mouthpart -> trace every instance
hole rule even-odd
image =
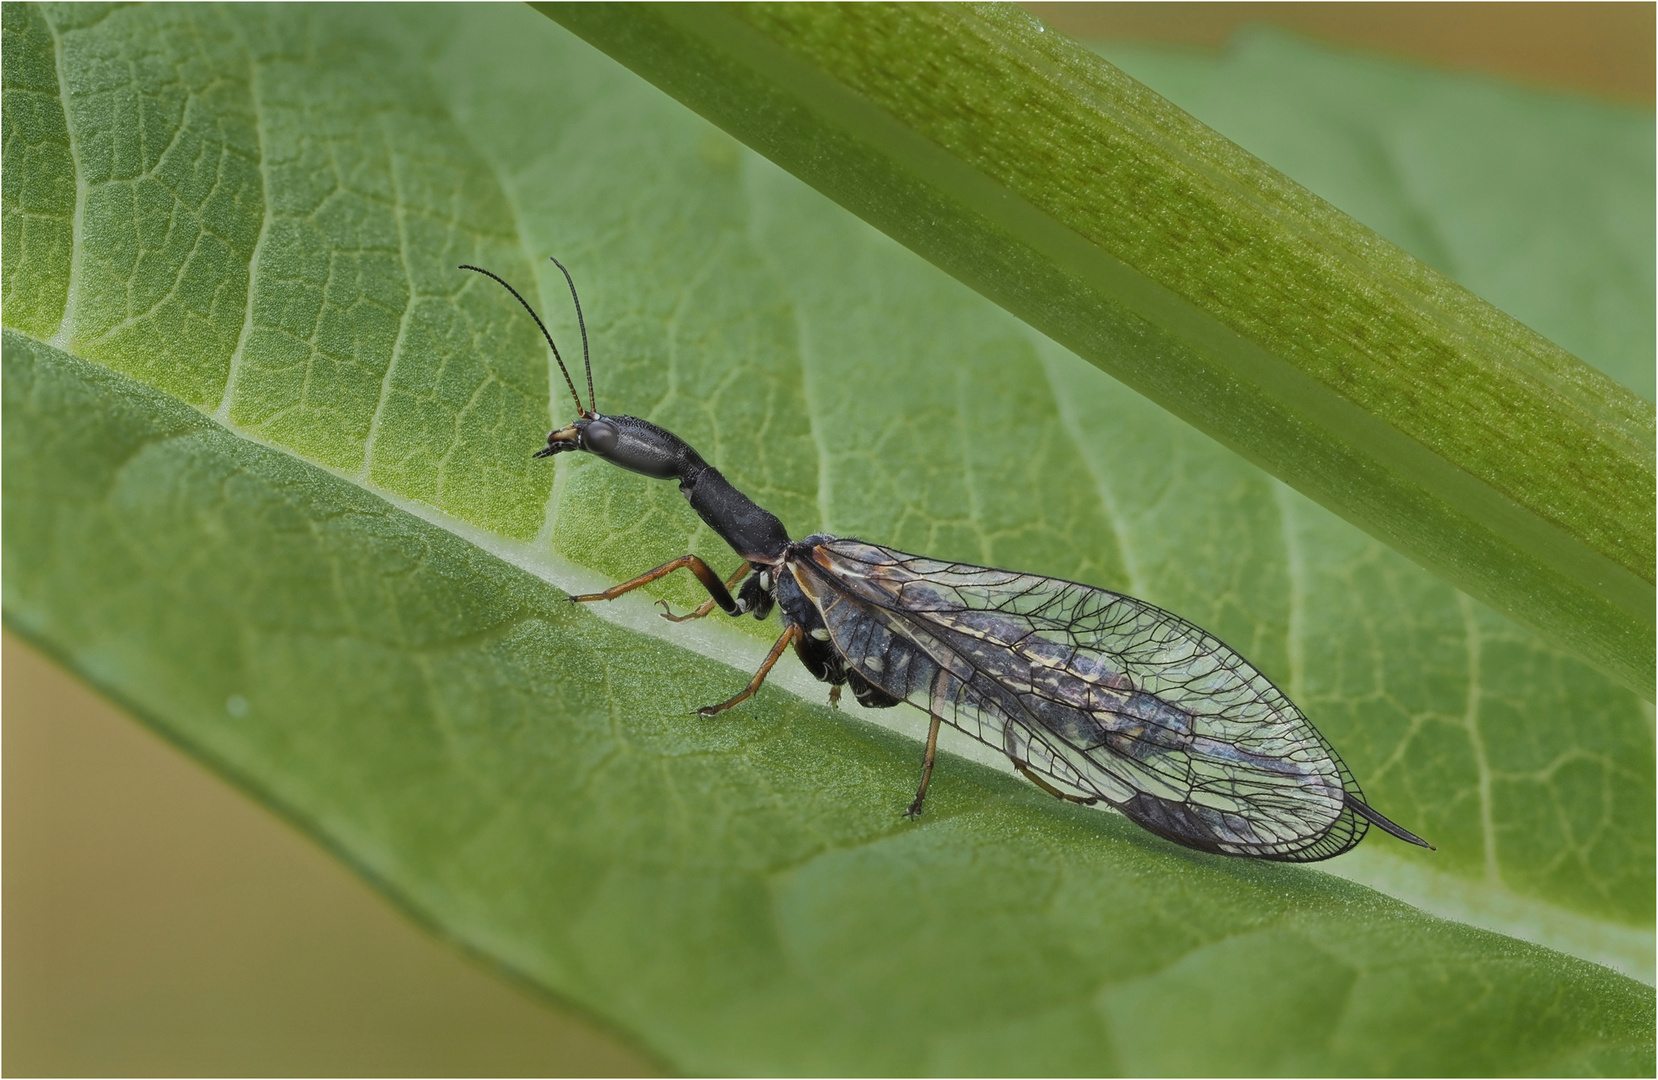
[[[532,456],[537,459],[551,456],[561,452],[581,449],[578,428],[574,423],[563,428],[553,431],[548,436],[546,446],[535,452]]]

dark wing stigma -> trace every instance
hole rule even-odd
[[[1089,586],[1038,576],[920,558],[852,539],[817,543],[795,571],[801,587],[813,600],[846,664],[893,696],[909,701],[1013,759],[1053,793],[1084,802],[1105,801],[1148,830],[1182,844],[1220,853],[1289,861],[1313,861],[1339,854],[1359,843],[1374,815],[1338,754],[1288,698],[1239,654],[1198,627],[1138,599]]]

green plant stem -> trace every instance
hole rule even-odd
[[[534,5],[843,205],[1108,372],[1463,589],[1572,650],[1651,699],[1654,691],[1654,416],[1649,404],[1282,176],[1097,57],[1015,8],[989,5]]]

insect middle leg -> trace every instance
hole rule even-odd
[[[779,638],[746,688],[735,696],[717,705],[703,707],[696,710],[697,716],[710,717],[735,706],[746,700],[756,692],[788,646],[798,640],[802,632],[798,624],[791,624]]]
[[[709,592],[713,602],[729,615],[743,614],[742,610],[718,576],[702,559],[694,555],[687,554],[651,570],[627,582],[619,584],[599,593],[574,595],[569,598],[572,602],[589,602],[611,600],[682,568],[689,568]]]

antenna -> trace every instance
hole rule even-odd
[[[462,264],[457,268],[473,271],[489,277],[508,290],[531,315],[548,343],[572,393],[579,412],[582,416],[592,415],[589,410],[582,406],[577,391],[553,339],[537,313],[513,287],[493,272],[467,264]],[[585,329],[583,325],[584,355],[586,351],[586,340]],[[588,372],[591,397],[591,373],[589,364]],[[580,318],[578,304],[578,320]],[[567,280],[569,276],[566,270]]]
[[[578,324],[581,333],[584,353],[584,360],[592,410],[596,415],[596,401],[594,394],[587,334],[579,300],[571,275],[562,263],[554,257],[550,256],[550,260],[559,268],[565,277],[570,290],[578,319]]]

